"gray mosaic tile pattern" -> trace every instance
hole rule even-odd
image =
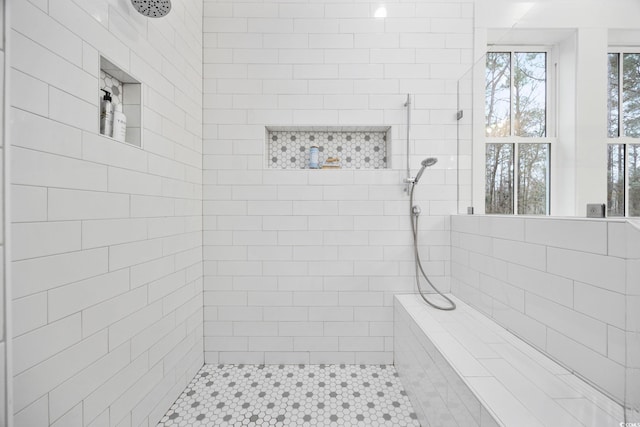
[[[287,169],[309,169],[310,146],[318,146],[320,166],[330,157],[339,158],[341,169],[381,169],[387,167],[386,132],[382,131],[335,131],[331,132],[319,131],[268,131],[268,160],[270,168]]]
[[[122,102],[123,83],[103,70],[100,70],[100,88],[109,91],[111,94],[113,106],[123,103]],[[100,91],[100,100],[104,96],[104,92]]]
[[[393,365],[205,365],[159,423],[157,427],[184,426],[367,426],[420,426]]]

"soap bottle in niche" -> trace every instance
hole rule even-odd
[[[126,117],[122,110],[122,104],[116,104],[115,109],[113,116],[113,138],[119,141],[125,142],[126,132]]]
[[[101,89],[105,94],[103,98],[101,103],[100,122],[100,134],[111,137],[112,135],[113,113],[113,106],[112,102],[111,93],[105,89]]]
[[[311,146],[310,149],[310,153],[309,168],[314,169],[318,169],[319,167],[319,148],[316,146]]]

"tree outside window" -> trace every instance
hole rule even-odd
[[[640,137],[640,53],[613,52],[608,54],[608,132],[609,142],[607,152],[607,216],[640,216],[640,145],[637,141]]]
[[[498,214],[517,214],[543,215],[548,213],[549,195],[548,187],[549,177],[549,143],[545,141],[547,134],[547,52],[526,52],[504,51],[487,53],[485,98],[486,160],[485,213]]]

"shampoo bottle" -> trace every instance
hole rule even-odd
[[[310,153],[309,168],[312,169],[318,169],[319,167],[319,148],[316,146],[311,146],[310,149]]]
[[[113,106],[112,102],[111,93],[103,89],[101,89],[105,94],[103,98],[101,103],[100,124],[100,133],[107,136],[112,137],[113,112]]]
[[[122,110],[122,104],[116,104],[115,111],[113,115],[113,136],[116,140],[124,142],[126,135],[126,117]]]

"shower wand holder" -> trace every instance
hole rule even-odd
[[[413,186],[417,185],[424,172],[427,168],[432,166],[437,163],[438,159],[434,157],[430,157],[425,159],[421,163],[421,167],[415,177],[411,178],[405,178],[404,182],[406,183],[405,192],[409,192],[409,184]]]
[[[405,184],[404,189],[403,191],[408,194],[411,186],[415,185],[415,178],[411,177],[412,178],[404,178],[403,180],[403,184]]]

